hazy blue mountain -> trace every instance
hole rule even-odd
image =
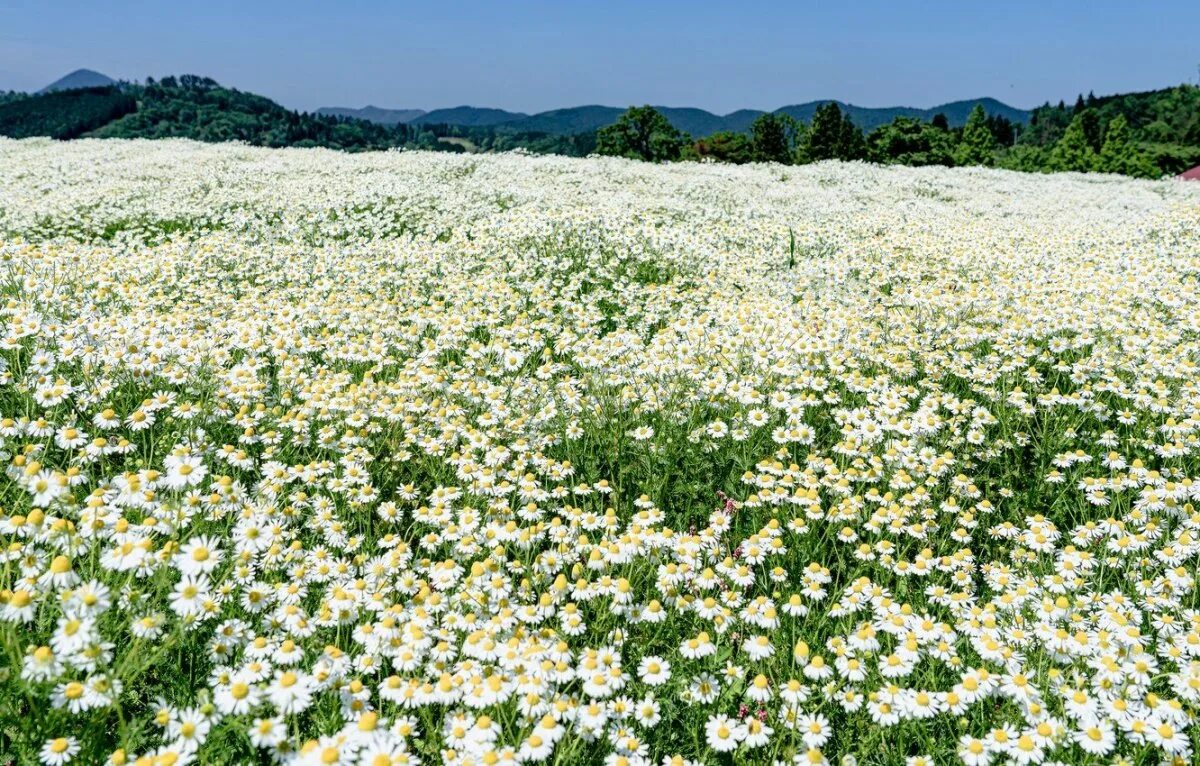
[[[935,108],[924,110],[928,119],[940,112],[945,114],[951,126],[964,125],[971,111],[977,103],[982,104],[986,113],[990,115],[1000,115],[1015,123],[1028,123],[1032,111],[1012,107],[992,98],[985,97],[972,100],[966,100],[947,103]]]
[[[624,108],[599,105],[586,105],[576,107],[556,109],[528,115],[497,109],[464,106],[432,111],[407,120],[386,119],[375,113],[398,114],[403,110],[389,110],[370,107],[361,110],[345,109],[321,109],[320,113],[357,117],[379,123],[446,124],[474,127],[487,126],[511,132],[531,132],[566,135],[592,131],[613,123],[623,112]],[[981,103],[989,115],[998,114],[1018,123],[1028,122],[1030,112],[1009,106],[989,97],[948,103],[926,109],[911,107],[863,107],[838,101],[839,106],[865,132],[890,122],[899,115],[928,121],[939,112],[945,114],[950,126],[962,126],[976,103]],[[720,131],[746,132],[762,110],[742,109],[723,116],[697,108],[655,106],[674,126],[694,137],[704,137]],[[811,122],[817,107],[829,102],[822,100],[782,107],[774,112],[788,114],[804,122]]]
[[[749,131],[752,124],[759,116],[766,113],[760,110],[747,109],[743,109],[731,113],[724,116],[725,124],[724,130],[736,132],[745,132]]]
[[[503,123],[502,127],[518,132],[539,132],[555,134],[567,134],[587,132],[614,123],[624,110],[616,107],[596,105],[586,105],[577,107],[558,109],[542,112],[514,121]]]
[[[453,108],[435,109],[410,121],[413,124],[446,124],[468,126],[491,126],[523,119],[530,116],[524,113],[511,112],[500,109],[461,106]]]
[[[39,92],[43,93],[80,88],[101,87],[116,84],[115,80],[101,73],[87,69],[78,69],[57,80],[44,88]]]
[[[418,109],[388,109],[370,105],[360,109],[340,107],[322,107],[316,110],[316,114],[359,119],[386,125],[392,125],[409,122],[426,114],[426,110]]]
[[[703,137],[725,130],[746,130],[758,113],[745,122],[745,127],[730,127],[730,123],[725,116],[720,116],[699,108],[686,108],[656,107],[677,129],[696,137]]]

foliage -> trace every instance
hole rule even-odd
[[[149,82],[135,91],[138,101],[136,111],[95,130],[94,135],[107,138],[153,138],[182,137],[205,141],[240,141],[261,146],[324,146],[346,150],[385,149],[402,145],[415,132],[405,126],[391,127],[363,121],[303,114],[286,109],[264,97],[221,86],[209,78],[185,75]]]
[[[1096,166],[1096,156],[1085,129],[1084,112],[1075,116],[1051,152],[1049,159],[1050,168],[1057,171],[1065,171],[1086,172],[1094,170]]]
[[[755,161],[755,154],[751,139],[747,134],[728,131],[721,131],[705,138],[698,139],[686,147],[683,155],[683,159],[706,160],[734,164],[743,164]]]
[[[327,147],[350,151],[410,148],[454,153],[522,151],[583,157],[594,152],[654,161],[701,159],[738,164],[754,161],[790,164],[835,159],[910,165],[988,165],[1033,172],[1063,170],[1115,172],[1140,177],[1174,174],[1200,164],[1200,88],[1188,84],[1157,91],[1098,97],[1080,95],[1070,107],[1065,102],[1036,108],[1022,125],[1023,114],[990,99],[945,104],[940,111],[911,109],[865,110],[828,101],[786,107],[773,113],[737,112],[722,119],[697,109],[632,108],[614,118],[615,110],[605,107],[583,107],[528,116],[475,109],[439,110],[408,123],[382,124],[328,114],[306,114],[287,109],[263,97],[225,87],[208,78],[186,75],[112,86],[36,94],[0,93],[0,134],[15,137],[187,138],[210,142],[234,140],[261,146]],[[691,142],[674,125],[695,126],[700,136],[720,125],[735,125]],[[1118,117],[1123,120],[1106,155],[1107,133]],[[440,123],[438,115],[480,123],[465,125]],[[865,123],[876,126],[866,138],[856,125]],[[893,121],[881,124],[885,111]],[[616,119],[598,130],[588,129]]]
[[[1102,137],[1100,130],[1118,116],[1124,117],[1129,127],[1131,139],[1157,167],[1159,173],[1176,174],[1200,162],[1200,86],[1182,84],[1177,86],[1160,90],[1077,99],[1073,108],[1061,102],[1054,106],[1046,104],[1033,110],[1029,124],[1017,138],[1019,144],[1052,147],[1058,143],[1075,117],[1085,113],[1094,113],[1094,117],[1084,117],[1085,123],[1080,126],[1092,151],[1102,151]]]
[[[785,114],[768,113],[758,116],[751,127],[751,142],[753,158],[758,162],[774,162],[782,164],[792,164],[797,144],[797,138],[801,133],[798,121]]]
[[[952,134],[931,124],[899,116],[892,123],[878,128],[867,137],[868,158],[874,162],[915,166],[938,165],[954,165],[954,139]]]
[[[1050,166],[1050,148],[1031,145],[1018,144],[1010,148],[1001,150],[997,153],[996,166],[1006,169],[1027,172],[1046,172]]]
[[[594,149],[594,134],[563,135],[501,132],[489,127],[475,128],[440,124],[384,125],[352,118],[301,113],[283,108],[269,99],[222,86],[210,78],[185,75],[111,87],[78,89],[34,95],[13,94],[0,97],[0,134],[14,137],[43,136],[66,138],[85,136],[105,138],[187,138],[209,142],[234,140],[261,146],[326,147],[352,151],[375,150],[405,147],[450,152],[464,152],[464,144],[495,152],[520,148],[537,153],[553,153],[584,156]]]
[[[1118,115],[1110,121],[1104,134],[1103,144],[1097,159],[1096,169],[1102,172],[1119,174],[1137,177],[1150,178],[1159,175],[1158,170],[1134,143],[1126,118],[1122,115]]]
[[[613,124],[600,129],[597,133],[596,150],[598,154],[623,157],[654,162],[678,160],[686,143],[686,137],[659,112],[649,105],[640,107],[631,107]]]
[[[961,139],[955,154],[955,159],[958,165],[993,165],[996,142],[994,135],[988,124],[986,115],[981,106],[976,106],[972,111],[964,128]]]
[[[813,162],[830,159],[848,160],[861,159],[866,156],[866,144],[861,132],[848,116],[843,114],[837,103],[829,102],[817,108],[802,156],[808,161]]]
[[[75,138],[132,112],[137,108],[134,98],[117,87],[98,87],[52,92],[34,97],[16,98],[0,103],[0,134],[17,138],[45,135],[58,139]]]

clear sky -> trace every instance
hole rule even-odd
[[[930,106],[952,100],[990,95],[1020,108],[1073,97],[1080,92],[1107,93],[1156,88],[1197,79],[1200,62],[1200,0],[1058,2],[1054,0],[809,2],[804,0],[589,1],[527,2],[523,0],[387,2],[260,0],[186,2],[0,0],[0,89],[36,90],[75,68],[90,68],[122,80],[185,73],[207,75],[234,87],[264,94],[293,109],[368,105],[425,109],[466,104],[528,112],[582,104],[695,106],[723,113],[740,108],[770,108],[817,99],[834,98],[866,106]]]

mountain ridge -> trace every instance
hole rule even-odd
[[[593,131],[615,122],[626,109],[607,105],[589,104],[528,114],[487,107],[460,106],[428,111],[403,122],[411,124],[443,124],[470,127],[489,127],[512,132],[563,135]],[[899,115],[929,121],[938,113],[944,113],[951,127],[963,126],[971,110],[976,104],[982,104],[988,115],[1000,115],[1016,123],[1027,123],[1032,111],[1010,106],[990,96],[949,102],[928,108],[902,106],[882,107],[864,107],[833,99],[825,99],[784,106],[772,111],[777,114],[785,114],[809,123],[818,107],[831,102],[836,103],[859,128],[868,131],[888,123]],[[705,137],[721,131],[746,132],[757,117],[767,112],[762,110],[742,109],[723,115],[692,107],[654,106],[677,128],[695,137]],[[353,116],[378,122],[365,113],[370,107],[358,111],[345,108],[321,107],[316,113],[344,116]],[[403,110],[379,110],[386,112]]]
[[[625,108],[596,104],[548,110],[531,114],[496,108],[465,105],[429,110],[414,108],[389,108],[370,105],[363,107],[320,107],[313,112],[318,115],[357,119],[388,126],[401,124],[485,127],[512,133],[540,133],[560,136],[591,132],[616,122]],[[819,106],[833,102],[864,132],[889,123],[898,115],[927,121],[942,112],[951,127],[962,127],[975,104],[982,104],[987,115],[1000,115],[1015,123],[1027,123],[1033,111],[1015,108],[989,96],[950,102],[927,108],[905,106],[865,107],[834,99],[823,99],[778,107],[772,113],[789,115],[803,122],[810,122]],[[654,106],[677,128],[697,139],[725,131],[746,133],[755,119],[766,112],[755,109],[740,109],[723,115],[693,107]],[[71,72],[38,91],[43,94],[63,90],[116,85],[117,81],[95,70],[83,68]]]
[[[321,107],[315,112],[322,115],[366,120],[372,122],[385,125],[392,125],[410,122],[428,113],[422,109],[384,108],[371,105],[360,108],[338,107]]]

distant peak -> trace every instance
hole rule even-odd
[[[117,81],[101,73],[86,68],[82,68],[73,71],[48,85],[39,92],[43,93],[80,88],[101,87],[116,84]]]

